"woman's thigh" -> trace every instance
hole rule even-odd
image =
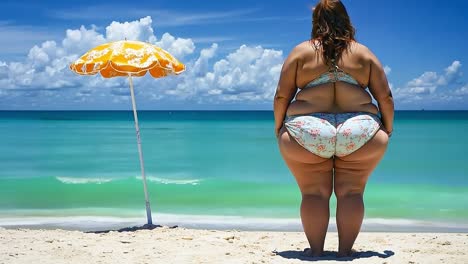
[[[334,187],[335,195],[339,196],[356,193],[363,193],[369,176],[382,158],[386,150],[388,143],[388,135],[383,130],[379,130],[370,140],[357,150],[346,156],[341,157],[335,156],[334,163]]]
[[[310,152],[297,143],[293,137],[289,135],[285,127],[283,125],[278,138],[278,143],[281,154],[286,164],[295,178],[302,193],[303,194],[313,194],[326,196],[330,196],[332,192],[333,172],[333,159],[320,157]]]

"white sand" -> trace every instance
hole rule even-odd
[[[81,263],[221,263],[308,263],[315,258],[301,257],[301,252],[308,246],[303,233],[297,232],[264,232],[200,230],[162,227],[152,230],[141,230],[130,232],[86,233],[79,231],[16,229],[0,229],[0,263]],[[354,247],[359,253],[352,259],[354,263],[468,263],[468,234],[456,233],[368,233],[364,232],[359,235]],[[328,234],[325,247],[329,255],[321,258],[323,263],[344,263],[334,256],[337,249],[337,233],[333,232]]]

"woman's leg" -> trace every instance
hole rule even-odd
[[[343,157],[335,157],[334,162],[334,191],[337,198],[337,204],[336,219],[339,238],[339,247],[338,252],[339,256],[347,256],[351,254],[351,250],[355,240],[360,230],[364,215],[363,193],[369,176],[384,155],[388,142],[388,136],[384,131],[379,130],[374,137],[359,149],[352,153]]]
[[[329,221],[329,201],[332,191],[332,172],[333,160],[320,157],[311,153],[298,144],[288,133],[284,127],[282,127],[278,141],[280,151],[285,161],[295,178],[302,194],[301,213],[302,224],[311,249],[310,255],[314,256],[318,256],[323,253],[324,243]]]

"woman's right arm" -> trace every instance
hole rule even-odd
[[[369,90],[376,101],[377,101],[379,110],[381,114],[383,124],[387,133],[391,134],[393,130],[394,110],[394,103],[392,95],[385,72],[380,62],[374,54],[369,50],[369,54],[368,58],[370,63],[370,67]]]

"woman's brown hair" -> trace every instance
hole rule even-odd
[[[351,23],[349,16],[345,7],[340,0],[321,0],[315,7],[313,11],[313,17],[312,40],[317,40],[322,48],[322,54],[324,62],[328,65],[331,65],[336,59],[336,61],[340,58],[343,51],[347,49],[350,43],[355,40],[355,30]]]

